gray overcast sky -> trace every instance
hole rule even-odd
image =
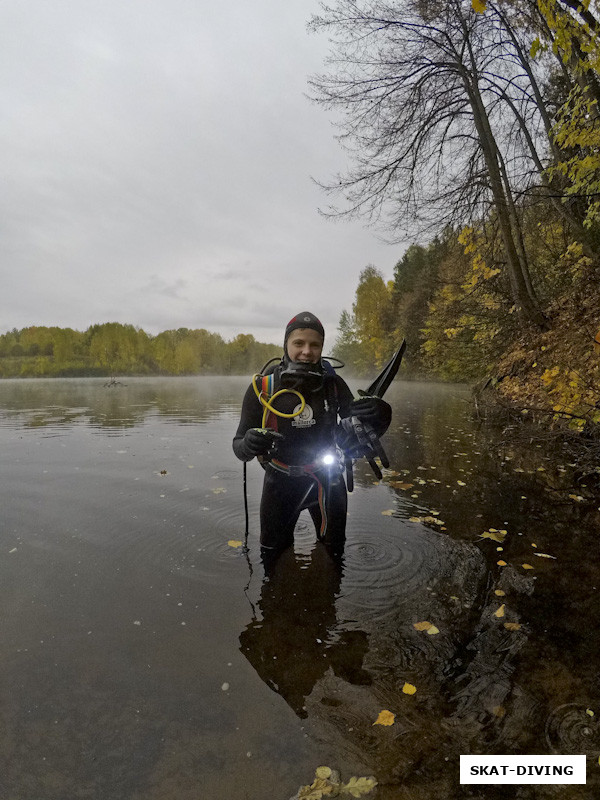
[[[96,322],[117,321],[137,325],[154,334],[167,328],[202,327],[230,338],[240,332],[252,333],[258,340],[280,342],[283,326],[294,313],[308,308],[322,318],[332,344],[340,312],[351,307],[361,268],[372,262],[390,279],[403,247],[387,245],[359,222],[330,222],[316,212],[329,201],[310,176],[326,180],[346,163],[327,112],[306,100],[307,76],[322,69],[328,45],[323,37],[306,33],[306,22],[317,9],[316,0],[45,0],[0,0],[0,277],[0,332],[36,324],[84,329]]]

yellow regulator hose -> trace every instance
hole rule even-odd
[[[263,392],[258,389],[257,382],[257,378],[261,378],[260,374],[254,374],[252,381],[253,389],[260,403],[264,408],[262,420],[262,427],[264,428],[269,411],[278,417],[287,418],[293,418],[299,416],[304,410],[306,403],[305,399],[299,391],[292,389],[281,389],[273,394],[271,398]],[[300,400],[300,406],[299,410],[292,413],[286,413],[279,411],[272,406],[272,402],[279,396],[286,393],[291,393],[296,395]]]

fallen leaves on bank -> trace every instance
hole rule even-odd
[[[368,795],[376,786],[378,781],[373,777],[351,777],[346,784],[342,782],[339,772],[326,766],[316,768],[314,782],[310,785],[302,786],[290,800],[321,800],[322,798],[345,797],[359,798]]]

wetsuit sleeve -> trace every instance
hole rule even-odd
[[[251,428],[261,427],[262,421],[262,409],[251,384],[247,390],[243,399],[241,416],[237,431],[233,440],[233,450],[237,458],[243,461],[250,461],[255,455],[249,452],[244,443],[245,432]]]
[[[343,379],[336,375],[335,379],[336,383],[336,389],[338,405],[338,414],[342,419],[351,415],[350,406],[354,398],[351,390]]]

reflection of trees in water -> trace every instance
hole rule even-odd
[[[158,414],[180,424],[204,422],[224,413],[223,402],[234,405],[234,394],[239,406],[244,387],[229,379],[229,389],[225,392],[221,380],[216,378],[146,379],[129,379],[121,385],[106,386],[105,379],[21,380],[0,382],[0,415],[21,420],[26,427],[60,426],[83,422],[95,427],[124,429],[136,427],[150,416]]]

